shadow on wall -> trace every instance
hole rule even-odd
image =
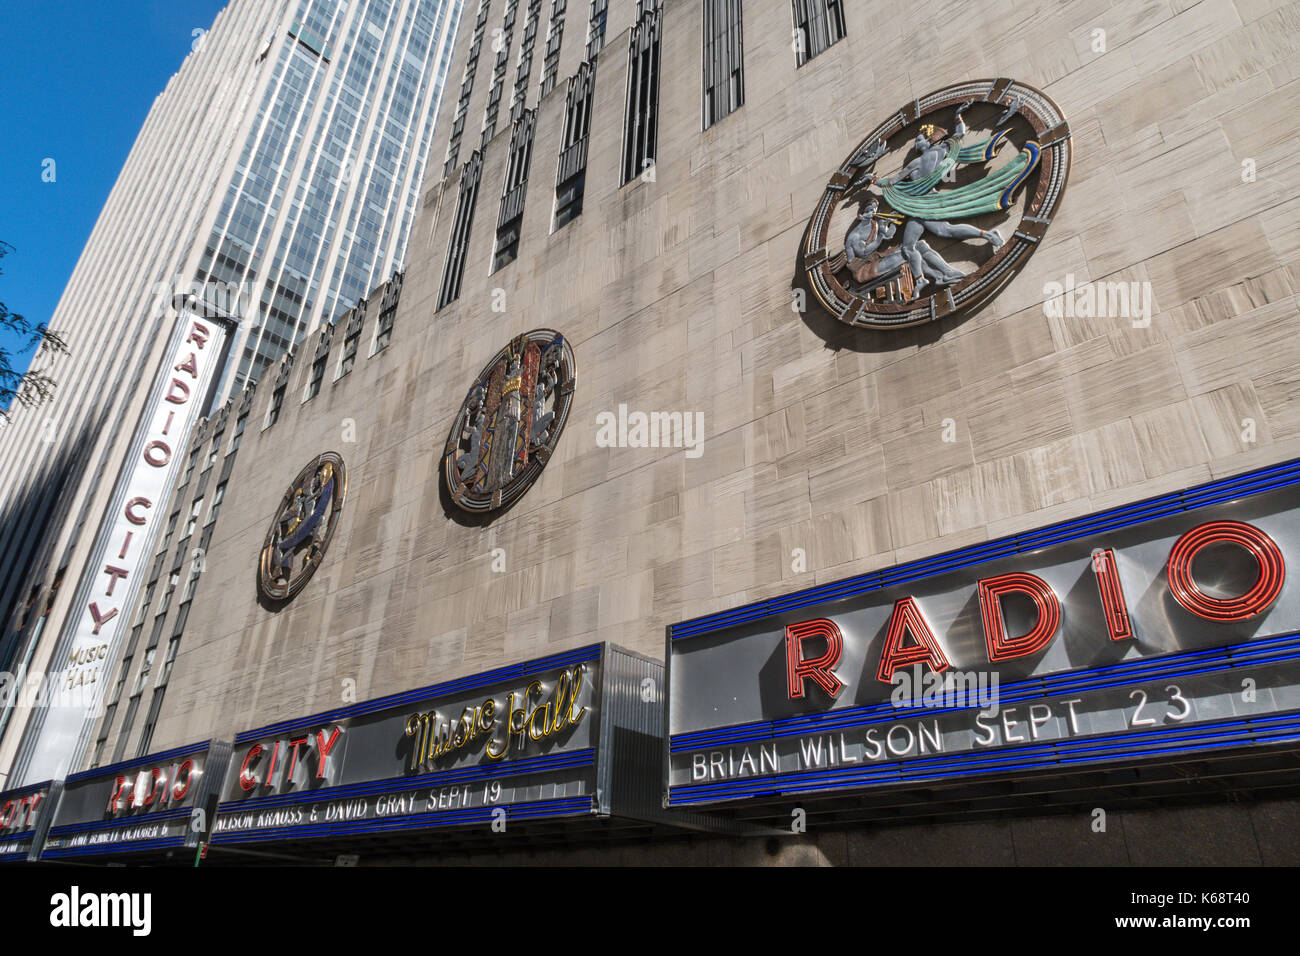
[[[17,497],[6,503],[0,514],[0,550],[7,558],[8,571],[0,585],[0,671],[12,673],[27,653],[26,642],[49,598],[37,590],[52,569],[47,566],[60,557],[43,553],[54,544],[46,539],[51,527],[59,524],[53,520],[56,511],[64,511],[69,503],[64,500],[69,490],[76,487],[84,473],[94,437],[103,428],[106,413],[102,412],[96,421],[86,423],[72,440],[62,442],[55,453],[46,461],[39,477],[28,482]],[[86,511],[77,518],[84,525],[74,536],[75,541],[93,523],[90,533],[98,532],[99,514]],[[26,614],[22,629],[15,630],[26,604],[35,596],[44,602],[33,606],[34,613]],[[46,566],[38,568],[37,562],[42,556]],[[62,586],[75,586],[76,581],[68,580]]]
[[[830,314],[821,306],[813,292],[801,264],[801,251],[806,245],[812,224],[808,222],[792,257],[793,271],[790,286],[793,304],[801,297],[806,306],[800,311],[804,324],[825,343],[827,349],[836,352],[846,349],[855,353],[878,354],[901,351],[913,347],[923,348],[940,340],[948,327],[944,320],[893,330],[852,327]]]

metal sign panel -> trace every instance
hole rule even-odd
[[[228,743],[208,741],[69,776],[65,782],[39,857],[47,859],[143,852],[196,846],[201,827],[194,817],[196,808],[202,808],[224,774],[230,751]]]
[[[408,831],[469,824],[504,826],[505,821],[608,812],[608,805],[598,790],[601,724],[607,704],[605,673],[613,647],[592,646],[239,734],[221,792],[212,843],[217,846],[291,839],[314,839],[388,831]],[[648,767],[647,784],[657,776]]]
[[[101,700],[130,608],[153,553],[158,529],[166,520],[165,505],[193,425],[201,415],[208,392],[221,359],[226,335],[225,322],[197,316],[186,308],[179,316],[165,360],[108,509],[102,519],[96,541],[82,575],[66,625],[52,657],[41,708],[33,714],[20,754],[21,778],[26,782],[61,776],[80,763],[91,721],[101,713]]]
[[[1300,740],[1300,589],[1286,571],[1300,566],[1300,464],[1293,463],[681,624],[669,629],[668,803],[682,805],[1002,774]]]
[[[0,862],[17,862],[34,858],[33,850],[40,846],[44,830],[48,825],[51,808],[57,802],[61,786],[59,782],[46,781],[0,794]]]

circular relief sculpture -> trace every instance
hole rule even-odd
[[[487,364],[471,387],[448,436],[443,459],[443,476],[452,499],[467,512],[486,513],[506,507],[526,493],[550,458],[569,413],[575,381],[572,349],[562,335],[551,329],[541,329],[517,336]]]
[[[977,307],[999,292],[1037,247],[1056,212],[1066,184],[1071,154],[1069,126],[1059,108],[1044,93],[1017,81],[1001,77],[955,84],[908,103],[872,130],[832,176],[813,213],[801,252],[801,269],[813,294],[825,308],[846,324],[885,329],[911,326]]]
[[[260,593],[269,600],[277,602],[287,601],[301,591],[320,563],[336,529],[346,498],[346,474],[342,458],[336,452],[327,452],[320,455],[300,471],[285,493],[270,527],[260,556],[258,580]]]

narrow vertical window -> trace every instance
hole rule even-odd
[[[322,329],[317,341],[314,358],[310,370],[309,380],[304,393],[303,402],[308,401],[319,394],[324,377],[329,353],[335,326],[331,325]]]
[[[565,115],[557,173],[556,202],[554,228],[558,230],[582,212],[595,77],[595,61],[585,61],[568,83]]]
[[[609,0],[591,0],[588,36],[586,55],[587,59],[591,59],[603,48],[605,35]]]
[[[269,428],[277,422],[280,414],[291,370],[291,362],[287,356],[281,360],[274,390],[273,390],[263,429]]]
[[[401,292],[404,273],[399,272],[393,275],[385,287],[376,329],[374,347],[372,355],[386,348],[391,340],[397,306]]]
[[[500,44],[493,70],[492,83],[489,92],[480,147],[485,147],[495,134],[498,121],[499,108],[507,70],[517,9],[517,0],[507,0],[500,35]]]
[[[792,10],[794,22],[794,42],[797,66],[801,66],[824,51],[844,37],[846,33],[842,0],[792,0]]]
[[[544,58],[540,95],[544,97],[553,89],[557,81],[558,68],[562,41],[567,0],[553,0]]]
[[[273,391],[271,404],[268,410],[266,422],[263,428],[268,428],[276,423],[278,420],[284,396],[284,386],[279,386]]]
[[[454,171],[459,161],[459,154],[466,116],[476,74],[484,35],[489,14],[490,0],[480,0],[469,53],[463,74],[461,89],[454,116],[444,168],[443,178],[449,177]]]
[[[660,52],[660,11],[654,0],[644,0],[638,7],[640,14],[638,21],[630,31],[628,80],[621,185],[630,182],[654,164],[656,159]]]
[[[459,297],[466,260],[482,164],[482,151],[476,150],[465,164],[460,181],[457,204],[441,286],[438,304],[439,310]]]
[[[215,524],[223,501],[227,482],[223,482],[216,486],[213,501],[205,526],[209,526]]]
[[[537,110],[524,110],[521,117],[513,126],[508,158],[505,183],[497,225],[496,245],[491,271],[495,272],[512,262],[517,257],[532,149]]]
[[[365,310],[363,306],[358,305],[349,310],[346,316],[345,336],[336,379],[349,374],[355,364],[359,342],[364,323]]]
[[[238,449],[241,443],[243,434],[245,430],[248,416],[246,412],[237,417],[236,425],[229,450],[227,454],[234,454]]]
[[[541,0],[530,0],[521,41],[517,71],[511,105],[511,123],[517,122],[525,109],[528,80],[531,74],[533,53],[535,45],[541,7]]]
[[[741,0],[703,0],[703,128],[708,129],[743,105],[743,65],[742,8]]]

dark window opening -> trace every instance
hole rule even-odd
[[[621,185],[631,182],[654,164],[656,159],[660,52],[660,11],[651,4],[630,32],[628,81]]]
[[[708,129],[743,105],[743,63],[742,0],[703,0],[703,129]]]
[[[564,124],[557,176],[555,219],[554,228],[558,230],[582,212],[591,119],[591,110],[594,97],[595,61],[585,61],[568,83]]]
[[[438,310],[456,300],[459,296],[464,272],[482,164],[482,151],[476,150],[465,164],[459,185],[458,199],[439,296]]]
[[[497,225],[496,243],[491,272],[495,272],[516,259],[522,222],[537,110],[525,110],[513,127],[505,183]]]
[[[801,66],[821,53],[844,37],[846,32],[843,7],[843,0],[792,0],[795,34],[795,46],[797,66]]]
[[[586,53],[587,59],[591,59],[603,48],[607,22],[608,0],[592,0],[590,8],[588,37]]]

